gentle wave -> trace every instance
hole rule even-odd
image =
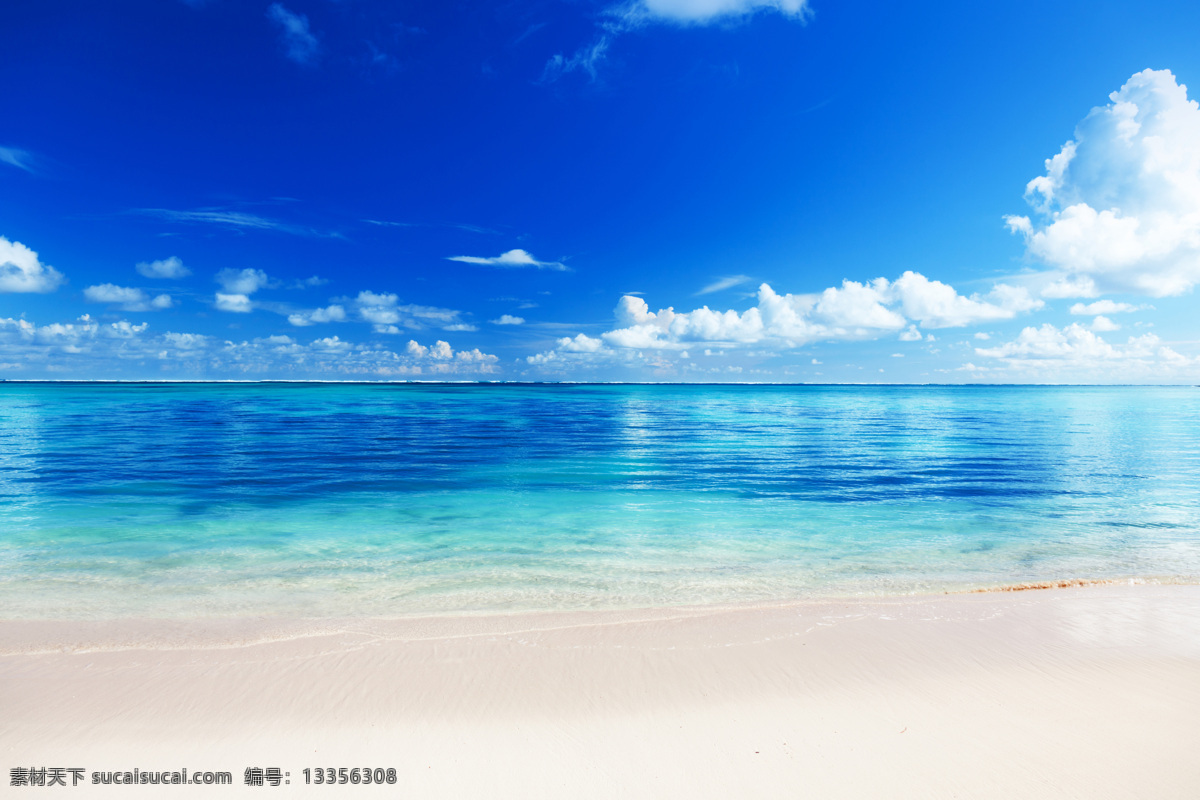
[[[226,384],[0,384],[0,606],[7,617],[264,615],[337,616],[645,606],[755,601],[806,596],[954,591],[1065,580],[1196,579],[1200,570],[1200,393],[1192,387],[897,387]]]

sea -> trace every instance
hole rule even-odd
[[[753,603],[832,597],[931,594],[1065,580],[1200,582],[1200,387],[177,383],[0,383],[0,617],[12,619],[400,616]]]

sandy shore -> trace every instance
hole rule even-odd
[[[361,621],[0,622],[0,760],[7,795],[13,767],[83,767],[88,782],[92,771],[219,770],[233,773],[234,787],[177,786],[183,795],[458,797],[971,797],[1200,797],[1200,586],[1101,586],[1025,592],[789,604],[768,607]],[[395,767],[396,786],[304,786],[304,767]],[[253,766],[281,768],[292,782],[277,789],[243,787],[244,770]],[[157,786],[92,786],[73,789],[71,796],[167,796]]]

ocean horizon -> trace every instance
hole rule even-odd
[[[271,616],[394,616],[769,602],[820,597],[919,594],[1064,580],[1196,582],[1200,575],[1200,400],[1191,386],[1089,386],[407,382],[5,382],[0,391],[0,598],[7,618]]]

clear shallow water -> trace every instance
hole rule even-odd
[[[922,592],[1047,579],[1137,577],[1200,580],[1200,388],[328,385],[280,384],[124,385],[0,383],[0,617],[89,617],[259,614],[396,616],[416,613],[734,602],[835,594]]]

